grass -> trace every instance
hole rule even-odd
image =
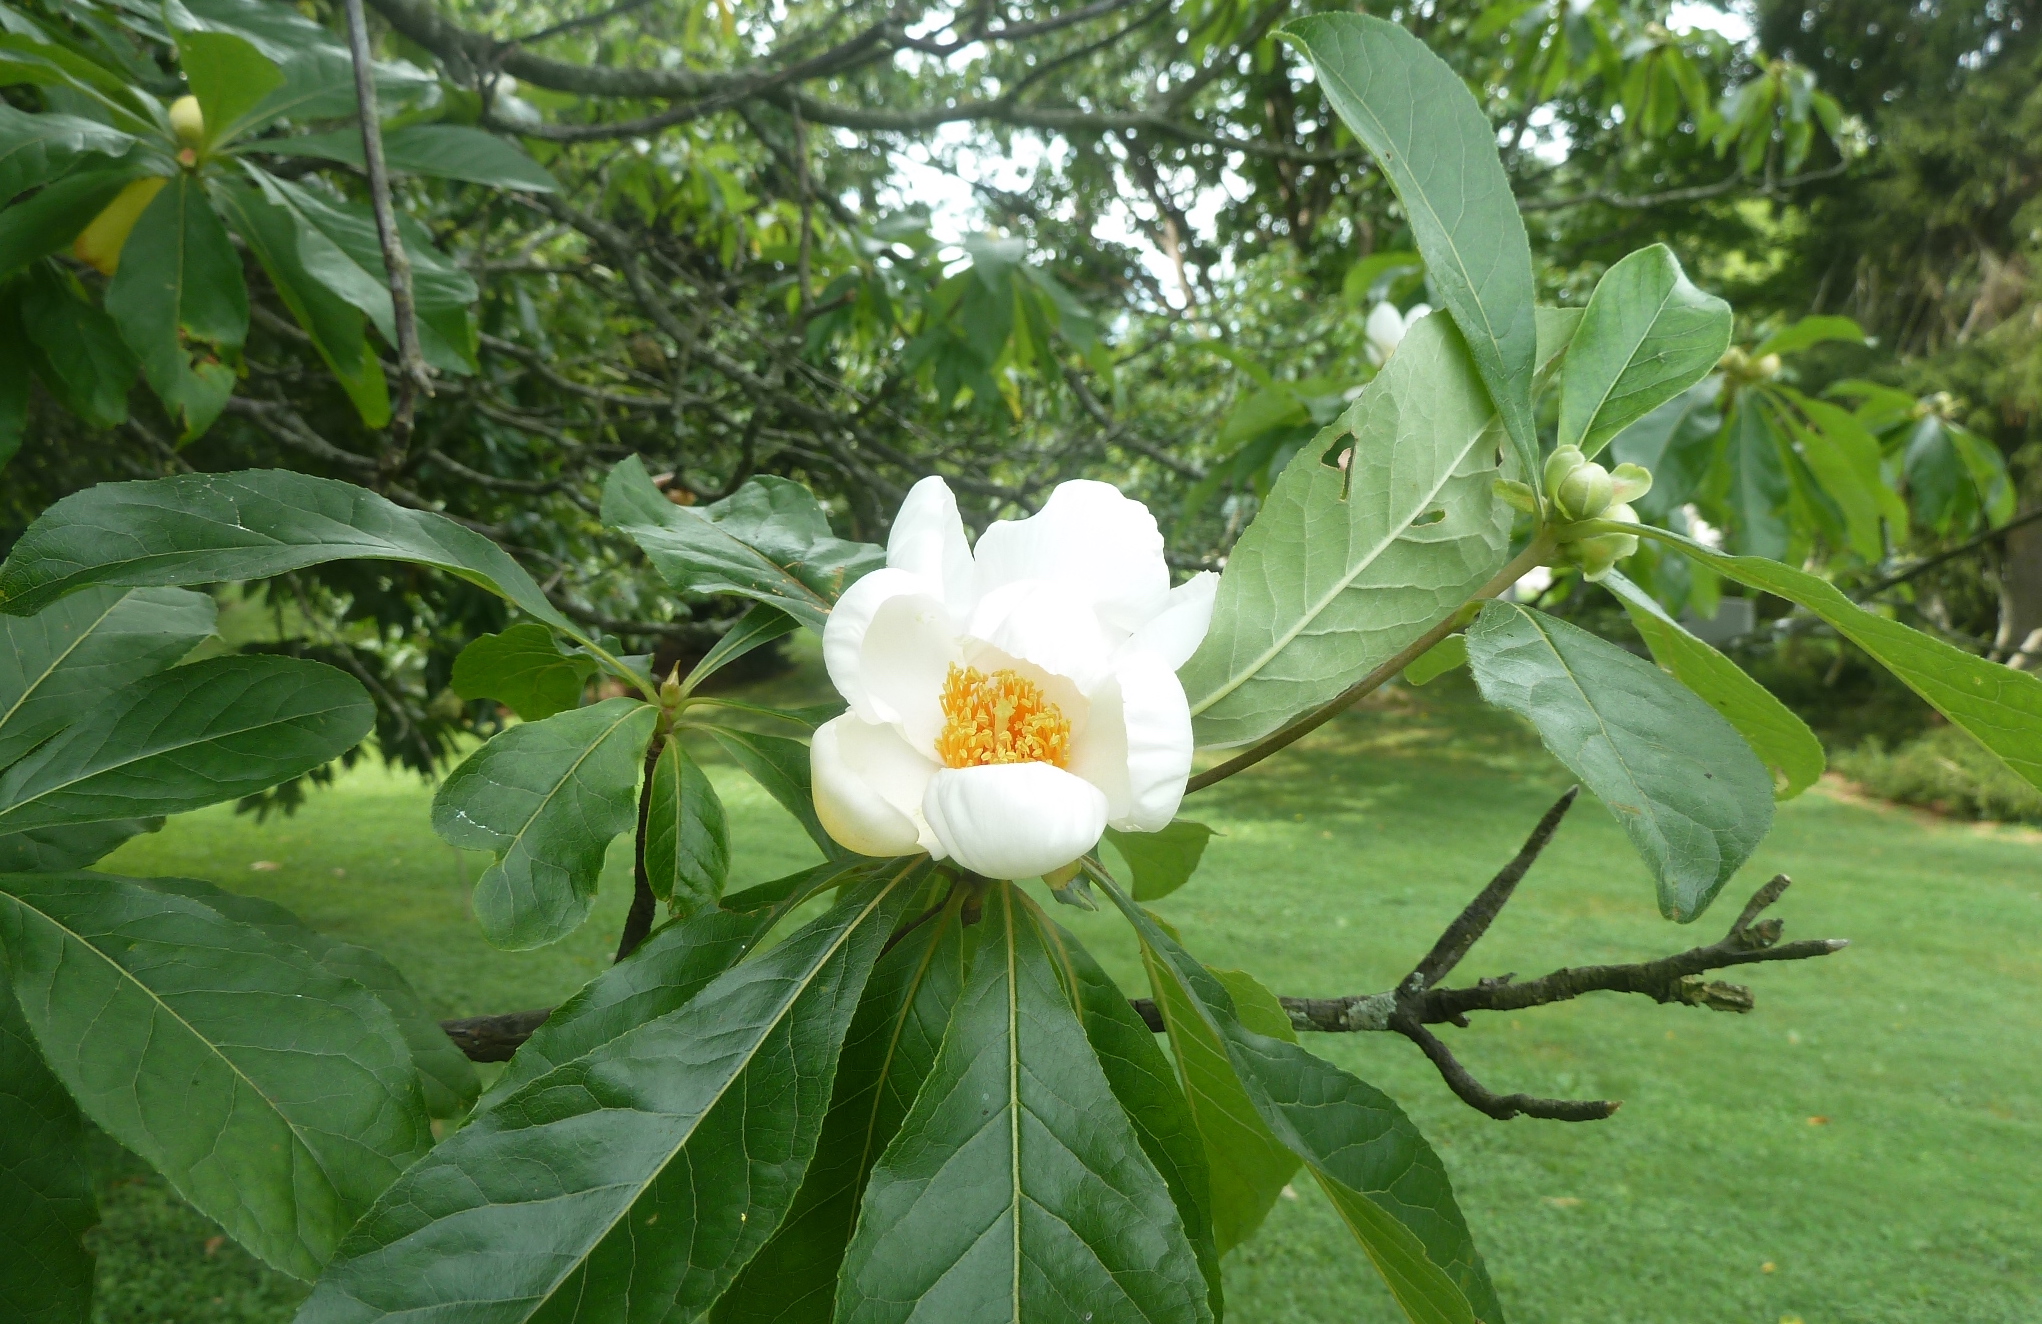
[[[1715,939],[1758,880],[1782,870],[1798,880],[1779,908],[1793,936],[1849,936],[1854,947],[1824,961],[1756,969],[1757,1013],[1740,1017],[1606,996],[1445,1031],[1461,1056],[1492,1088],[1624,1099],[1616,1118],[1594,1125],[1490,1121],[1453,1100],[1410,1044],[1388,1035],[1312,1036],[1310,1046],[1397,1096],[1439,1147],[1515,1324],[1688,1324],[1693,1321],[2032,1324],[2042,1309],[2042,881],[2036,836],[1857,804],[1817,791],[1783,807],[1773,836],[1719,904],[1689,929],[1659,920],[1644,871],[1607,812],[1584,802],[1461,974],[1536,973],[1560,964],[1637,958]],[[1482,708],[1451,678],[1402,701],[1334,722],[1299,752],[1195,798],[1186,811],[1221,830],[1197,879],[1158,907],[1208,963],[1246,968],[1278,992],[1323,995],[1385,988],[1401,976],[1565,784],[1559,770],[1512,720]],[[220,809],[188,816],[122,850],[108,867],[137,874],[188,873],[278,900],[320,927],[384,950],[443,1016],[548,1004],[602,968],[622,917],[625,857],[616,851],[592,922],[555,948],[517,955],[488,950],[465,911],[477,863],[436,841],[418,782],[358,769],[291,818],[259,826]],[[105,1147],[100,1318],[107,1321],[283,1321],[302,1289],[257,1266],[130,1159]],[[1229,1316],[1240,1324],[1352,1324],[1395,1319],[1393,1307],[1323,1199],[1303,1184],[1227,1263]],[[796,868],[811,852],[778,809],[731,770],[719,767],[745,883]],[[1131,988],[1134,954],[1116,921],[1059,911]]]

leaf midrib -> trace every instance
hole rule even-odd
[[[1461,463],[1499,417],[1493,410],[1453,456],[1451,463],[1441,465],[1441,473],[1405,518],[1391,521],[1389,531],[1286,630],[1280,633],[1263,652],[1208,696],[1191,704],[1190,711],[1196,717],[1254,678],[1289,647],[1304,630],[1335,603],[1373,563],[1410,530],[1413,522],[1453,478]],[[1359,460],[1350,460],[1350,467]]]
[[[132,590],[111,601],[101,614],[82,630],[74,641],[55,656],[37,677],[25,685],[20,697],[0,715],[0,735],[4,735],[8,724],[67,659],[102,627],[115,610],[131,596]]]
[[[919,858],[903,867],[854,920],[847,924],[792,985],[771,1016],[763,1022],[742,1055],[742,1064],[732,1069],[665,1157],[649,1169],[649,1175],[635,1186],[635,1193],[622,1203],[598,1234],[588,1239],[583,1250],[543,1292],[531,1298],[533,1308],[522,1317],[526,1319],[552,1302],[562,1283],[575,1274],[635,1208],[647,1189],[668,1169],[677,1155],[691,1143],[702,1122],[716,1109],[736,1082],[747,1074],[759,1048],[808,991],[821,972],[889,895],[920,864]]]
[[[676,513],[679,519],[695,519],[704,528],[725,540],[796,588],[809,604],[825,614],[831,609],[831,603],[803,582],[786,566],[782,565],[755,547],[722,528],[718,522],[702,515],[683,510]],[[650,532],[671,534],[676,537],[682,536],[677,525],[646,524],[634,526]],[[781,594],[790,597],[795,595]]]
[[[1668,286],[1660,298],[1645,326],[1625,352],[1622,366],[1612,374],[1595,401],[1593,408],[1587,411],[1579,434],[1571,444],[1581,446],[1593,435],[1595,422],[1609,402],[1617,386],[1623,378],[1640,360],[1640,351],[1650,339],[1659,319],[1664,314],[1679,286],[1677,281]]]
[[[514,834],[498,856],[496,867],[500,868],[511,853],[519,847],[538,820],[561,794],[563,789],[575,776],[581,766],[612,737],[620,726],[638,716],[649,705],[639,704],[626,710],[594,739],[590,741],[549,790]],[[492,780],[491,784],[501,789],[501,784]]]
[[[180,1026],[263,1102],[284,1126],[321,1175],[336,1204],[344,1209],[349,1205],[318,1152],[307,1140],[307,1135],[256,1082],[217,1046],[136,975],[104,952],[88,938],[13,892],[0,893],[28,913],[36,915],[58,932],[93,954],[115,972],[116,977],[142,991],[163,1013]],[[290,1202],[295,1212],[301,1203],[294,1194]],[[233,923],[217,911],[210,911],[224,921]]]
[[[301,712],[288,719],[271,718],[261,722],[228,730],[212,731],[203,737],[151,748],[123,760],[88,770],[33,795],[0,808],[0,823],[21,809],[98,777],[117,772],[138,763],[265,728],[325,716],[340,710],[336,705],[313,712]]]

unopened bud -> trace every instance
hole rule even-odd
[[[202,110],[195,96],[187,95],[178,98],[169,106],[168,113],[170,125],[180,147],[195,152],[204,147],[206,140],[206,127]]]
[[[683,696],[678,662],[660,686],[660,699],[662,706],[670,708],[678,704]]]
[[[1625,463],[1617,466],[1611,473],[1613,503],[1628,503],[1638,500],[1650,491],[1653,481],[1651,473],[1643,467],[1634,463]]]
[[[1761,357],[1754,366],[1756,371],[1761,377],[1769,379],[1777,376],[1782,368],[1781,356],[1776,353],[1770,353]]]
[[[1549,494],[1555,494],[1561,485],[1572,472],[1587,461],[1583,453],[1577,446],[1567,445],[1558,447],[1548,459],[1543,470],[1544,487]]]
[[[1600,464],[1590,461],[1574,467],[1551,493],[1563,517],[1574,520],[1592,519],[1602,514],[1613,500],[1613,485],[1610,473]]]
[[[1560,551],[1564,559],[1580,568],[1585,579],[1595,583],[1601,581],[1618,562],[1634,554],[1640,545],[1638,535],[1626,533],[1600,533],[1592,536],[1562,543]],[[1608,508],[1601,516],[1603,520],[1624,523],[1637,523],[1635,513],[1628,505],[1618,504]]]

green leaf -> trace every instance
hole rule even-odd
[[[1533,279],[1528,238],[1498,153],[1495,130],[1459,75],[1409,31],[1382,18],[1355,14],[1320,14],[1293,20],[1279,34],[1307,54],[1330,104],[1369,151],[1403,204],[1432,287],[1455,320],[1514,448],[1522,476],[1537,473],[1539,453],[1530,399],[1536,351]]]
[[[794,885],[778,903],[744,911],[710,910],[658,927],[626,958],[610,966],[555,1009],[521,1048],[483,1098],[481,1108],[492,1107],[562,1064],[588,1055],[639,1026],[676,1010],[750,952],[793,905],[835,882],[848,881],[849,866],[831,865],[793,876]]]
[[[602,521],[633,538],[669,585],[689,592],[738,594],[770,605],[819,632],[837,596],[853,581],[884,563],[884,548],[836,538],[816,497],[802,485],[779,477],[754,477],[729,498],[703,507],[676,507],[653,485],[635,454],[614,467],[605,486]]]
[[[647,878],[656,898],[668,904],[675,915],[686,915],[719,901],[728,877],[731,850],[727,820],[721,802],[701,765],[688,755],[678,739],[669,739],[655,764],[649,802],[650,812],[644,843]]]
[[[524,721],[539,721],[579,705],[587,683],[599,668],[587,655],[562,652],[551,629],[533,622],[514,624],[499,634],[483,634],[466,646],[456,658],[451,681],[454,693],[467,700],[490,698],[506,703]]]
[[[754,602],[728,629],[687,675],[683,683],[684,692],[692,693],[699,685],[718,670],[753,650],[800,629],[801,623],[785,613],[763,603]]]
[[[280,62],[285,81],[245,117],[248,128],[259,128],[284,118],[300,122],[356,116],[359,109],[351,57],[344,47],[328,44],[301,50]],[[404,61],[375,61],[374,72],[379,115],[387,115],[437,90],[433,76]]]
[[[381,246],[372,211],[365,205],[333,201],[310,188],[250,168],[251,177],[272,201],[288,207],[325,241],[316,243],[300,232],[300,255],[309,275],[368,316],[387,344],[395,344],[395,322]],[[398,231],[412,266],[414,300],[421,352],[431,366],[454,375],[470,375],[476,370],[477,330],[470,310],[479,295],[473,277],[438,251],[424,228],[401,211],[397,215]]]
[[[36,350],[37,373],[67,409],[92,426],[109,429],[127,421],[128,398],[138,367],[111,318],[85,298],[72,277],[60,276],[49,263],[32,268],[21,302],[22,326]]]
[[[1485,699],[1529,719],[1550,751],[1605,803],[1654,872],[1662,914],[1685,923],[1696,918],[1763,839],[1773,820],[1772,778],[1734,727],[1703,699],[1652,664],[1581,629],[1523,606],[1498,600],[1487,603],[1467,634],[1472,671]]]
[[[387,130],[382,138],[386,164],[392,172],[418,174],[534,193],[558,192],[558,182],[523,150],[500,136],[477,128],[445,124],[421,124]],[[331,132],[262,141],[260,150],[277,155],[318,157],[364,167],[364,156],[360,129],[351,128]]]
[[[810,777],[809,746],[795,739],[718,727],[709,729],[711,736],[755,781],[796,818],[810,837],[828,856],[835,857],[845,853],[821,825],[815,813]]]
[[[116,163],[102,168],[79,169],[42,188],[37,194],[0,212],[0,276],[4,276],[71,243],[88,224],[130,184],[146,173],[137,165]]]
[[[1334,429],[1298,452],[1227,559],[1208,636],[1179,674],[1189,698],[1199,745],[1241,744],[1268,734],[1293,716],[1331,699],[1458,608],[1502,566],[1512,512],[1493,495],[1496,414],[1450,319],[1436,313],[1416,324],[1336,429],[1352,428],[1350,469],[1335,468],[1326,442],[1341,437]]]
[[[1283,1038],[1257,1033],[1242,1023],[1227,987],[1193,958],[1106,876],[1098,880],[1137,930],[1173,1043],[1202,1043],[1216,1077],[1223,1074],[1266,1136],[1309,1167],[1409,1318],[1426,1324],[1502,1324],[1504,1315],[1438,1156],[1391,1098]]]
[[[924,861],[861,885],[825,914],[759,956],[729,969],[682,1006],[532,1081],[456,1133],[397,1181],[349,1237],[297,1317],[298,1324],[347,1324],[398,1317],[456,1317],[473,1324],[572,1319],[699,1318],[782,1220],[815,1148],[846,1030],[880,949],[926,877]]]
[[[1124,993],[1073,936],[1059,926],[1053,929],[1054,953],[1063,968],[1065,982],[1076,1002],[1088,1041],[1145,1154],[1166,1182],[1206,1281],[1212,1318],[1224,1318],[1224,1286],[1212,1223],[1212,1191],[1204,1141],[1172,1067],[1147,1024],[1134,1011]]]
[[[82,1324],[90,1318],[95,1274],[94,1254],[83,1244],[82,1236],[100,1222],[90,1174],[83,1155],[84,1129],[77,1109],[64,1087],[46,1065],[10,989],[6,962],[0,959],[0,1244],[8,1249],[0,1258],[0,1320],[57,1324]]]
[[[1875,563],[1884,556],[1886,542],[1880,522],[1886,521],[1898,537],[1910,526],[1906,505],[1884,480],[1881,442],[1854,414],[1828,401],[1812,398],[1787,388],[1775,389],[1807,419],[1807,426],[1792,420],[1792,431],[1801,444],[1801,454],[1845,516],[1850,546],[1862,557]]]
[[[1000,884],[985,899],[985,930],[934,1066],[903,1123],[873,1171],[841,1274],[836,1324],[895,1324],[906,1320],[991,1321],[1075,1318],[1079,1302],[1098,1324],[1210,1320],[1208,1287],[1167,1185],[1141,1148],[1088,1042],[1052,957],[1044,919],[1011,884]]]
[[[1245,1091],[1230,1062],[1224,1042],[1155,952],[1145,947],[1143,957],[1152,992],[1168,1033],[1181,1091],[1202,1142],[1209,1178],[1211,1222],[1217,1251],[1223,1254],[1248,1240],[1256,1231],[1299,1166],[1298,1158],[1272,1133]]]
[[[1441,675],[1467,664],[1467,646],[1464,634],[1456,633],[1447,636],[1407,666],[1403,674],[1406,682],[1414,686],[1422,686]]]
[[[260,579],[337,560],[380,559],[416,563],[443,570],[506,599],[537,619],[580,639],[581,635],[514,560],[492,541],[438,514],[405,509],[349,483],[277,470],[253,470],[227,474],[189,474],[148,481],[98,485],[66,497],[45,510],[18,540],[0,571],[0,613],[27,614],[87,585],[186,585]]]
[[[213,194],[238,234],[254,253],[278,294],[348,394],[366,426],[379,429],[389,422],[391,407],[385,375],[366,334],[366,318],[362,311],[327,285],[305,260],[306,248],[322,254],[333,246],[296,211],[273,201],[259,191],[236,183],[216,182]]]
[[[1188,882],[1198,865],[1214,831],[1206,825],[1188,820],[1178,819],[1157,832],[1130,832],[1109,828],[1104,835],[1129,865],[1133,893],[1138,901],[1154,901],[1170,894]]]
[[[1758,392],[1748,389],[1739,391],[1723,430],[1723,460],[1730,478],[1727,499],[1732,517],[1731,533],[1740,547],[1757,556],[1773,558],[1786,554],[1789,532],[1784,513],[1788,497],[1788,480],[1781,456],[1781,443]]]
[[[122,819],[32,830],[0,836],[0,873],[70,872],[94,863],[136,835],[161,829],[162,818],[142,819]]]
[[[198,901],[235,922],[258,929],[271,940],[303,952],[331,974],[356,983],[374,995],[391,1014],[418,1073],[424,1107],[430,1118],[455,1118],[474,1104],[481,1087],[475,1068],[426,1009],[422,999],[401,972],[375,951],[321,933],[281,906],[267,900],[226,891],[210,883],[186,878],[156,878],[146,881],[149,889]]]
[[[1791,799],[1815,783],[1825,769],[1825,754],[1820,741],[1798,716],[1726,656],[1679,625],[1652,597],[1618,571],[1611,571],[1601,582],[1620,599],[1657,662],[1717,710],[1738,730],[1774,775],[1776,800]]]
[[[0,84],[27,83],[73,93],[106,114],[115,126],[127,132],[147,134],[155,128],[148,110],[155,104],[148,94],[130,87],[125,76],[71,49],[18,33],[0,34]]]
[[[1559,443],[1577,446],[1592,458],[1626,427],[1682,393],[1714,368],[1729,344],[1733,318],[1728,303],[1693,286],[1669,248],[1658,243],[1632,253],[1611,267],[1595,288],[1569,350],[1560,403]]]
[[[1785,326],[1751,351],[1754,358],[1770,354],[1788,354],[1818,343],[1833,342],[1865,344],[1863,329],[1851,318],[1840,316],[1810,316]]]
[[[800,1189],[780,1228],[738,1276],[711,1315],[716,1324],[828,1324],[832,1317],[839,1271],[854,1230],[869,1175],[906,1117],[932,1067],[964,983],[965,951],[958,903],[952,902],[896,943],[877,963],[845,1040],[819,1142]]]
[[[64,729],[0,775],[0,832],[178,813],[263,790],[327,763],[358,744],[373,726],[373,706],[356,679],[319,663],[274,656],[215,657],[144,678],[100,700]]]
[[[229,142],[252,123],[251,112],[286,82],[283,72],[253,44],[240,36],[217,32],[187,32],[177,36],[180,66],[203,113],[209,146],[218,147]]]
[[[121,252],[120,264],[105,296],[105,307],[186,441],[208,430],[233,393],[250,316],[240,261],[195,172],[179,171],[145,209]]]
[[[0,375],[0,468],[4,468],[9,460],[17,453],[25,436],[31,384],[29,373],[17,371]],[[0,362],[25,363],[30,357],[31,347],[21,328],[18,307],[0,298]]]
[[[589,913],[610,841],[634,827],[644,751],[658,719],[658,710],[635,699],[621,697],[509,728],[476,750],[446,778],[433,798],[432,821],[436,833],[455,847],[490,852],[495,858],[475,884],[474,911],[486,939],[499,948],[522,951],[556,941],[577,927]]]
[[[432,1143],[411,1059],[389,1011],[369,991],[324,969],[305,954],[194,900],[106,874],[0,876],[0,927],[22,1012],[53,1070],[94,1123],[165,1176],[182,1196],[260,1258],[287,1273],[310,1280],[370,1200]]]
[[[1632,503],[1648,520],[1664,520],[1673,510],[1691,500],[1711,468],[1723,420],[1717,406],[1721,383],[1710,377],[1634,422],[1610,442],[1611,464],[1635,463],[1651,472],[1654,482],[1646,495]]]
[[[2042,787],[2042,679],[1987,660],[1856,606],[1831,584],[1799,570],[1760,558],[1726,555],[1664,530],[1646,527],[1638,532],[1675,546],[1686,555],[1725,576],[1807,608],[1879,662],[1952,722],[1970,733],[2030,784]]]
[[[91,119],[51,112],[31,114],[0,103],[0,207],[27,190],[56,180],[86,156],[120,157],[137,142],[133,136]]]
[[[210,596],[178,589],[127,589],[100,587],[63,599],[32,617],[0,617],[0,768],[6,767],[126,685],[176,664],[214,632],[215,606]]]

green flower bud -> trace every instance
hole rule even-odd
[[[670,709],[676,706],[683,697],[679,665],[677,662],[669,675],[660,685],[660,701],[662,706]]]
[[[1617,562],[1634,554],[1639,548],[1639,537],[1633,534],[1609,532],[1562,542],[1560,552],[1562,559],[1581,568],[1585,579],[1597,583],[1607,575]],[[1609,507],[1599,517],[1605,521],[1636,524],[1636,513],[1626,504],[1617,504]]]
[[[1617,503],[1629,503],[1642,497],[1650,491],[1653,481],[1651,473],[1643,467],[1633,463],[1619,464],[1611,473],[1612,487],[1612,500]]]
[[[1562,517],[1572,520],[1592,519],[1600,516],[1613,500],[1613,485],[1610,473],[1600,464],[1590,461],[1575,466],[1551,492]]]
[[[1550,494],[1556,494],[1562,482],[1577,468],[1586,462],[1586,458],[1577,446],[1561,446],[1554,451],[1545,464],[1543,475],[1545,489]]]
[[[168,109],[168,120],[180,147],[196,151],[206,144],[206,128],[200,104],[194,96],[187,95],[177,98]]]

